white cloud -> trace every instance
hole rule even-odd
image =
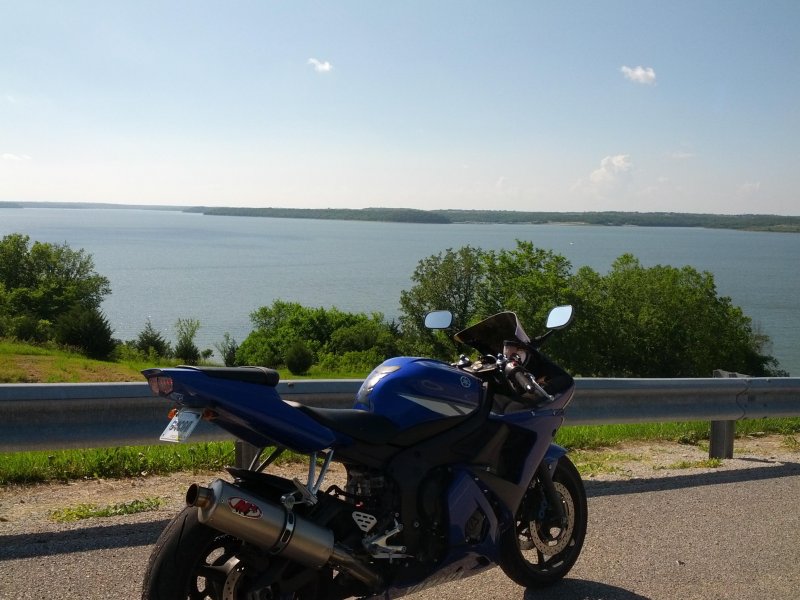
[[[22,154],[24,155],[18,155],[9,153],[5,153],[0,156],[3,160],[14,161],[31,160],[31,157],[28,155]]]
[[[601,160],[600,167],[590,173],[590,179],[594,184],[607,183],[612,183],[617,180],[620,175],[629,171],[632,166],[629,155],[625,154],[619,154],[621,155],[607,156]]]
[[[740,196],[749,197],[757,195],[760,190],[761,182],[746,182],[738,186],[738,193]]]
[[[646,67],[638,66],[633,68],[626,66],[622,66],[620,69],[626,79],[637,83],[649,85],[654,84],[656,80],[656,75],[654,69],[651,67]]]
[[[314,70],[319,73],[326,73],[332,71],[333,67],[331,63],[327,61],[321,61],[315,58],[309,58],[306,64],[313,66]]]

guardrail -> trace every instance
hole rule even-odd
[[[135,445],[159,443],[157,438],[166,425],[171,403],[152,396],[146,382],[138,383],[64,384],[0,384],[0,452]],[[588,378],[576,380],[576,394],[566,413],[566,425],[589,425],[660,422],[707,421],[730,424],[741,419],[800,416],[800,378],[738,378],[664,379],[612,379]],[[362,380],[298,380],[280,383],[277,390],[283,398],[317,406],[350,407]],[[193,441],[232,439],[225,432],[207,423],[201,423],[192,437]],[[729,438],[711,455],[728,456],[732,453],[732,426],[723,428]]]

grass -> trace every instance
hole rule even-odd
[[[608,450],[601,452],[594,450],[576,450],[569,455],[571,459],[583,476],[588,477],[592,477],[601,474],[624,474],[624,469],[617,463],[628,461],[642,461],[643,457],[628,453],[616,452],[612,450]]]
[[[64,383],[138,381],[143,379],[135,365],[125,363],[100,361],[89,359],[80,354],[49,346],[39,346],[8,340],[0,340],[0,383]]]
[[[49,514],[50,519],[59,523],[70,522],[89,518],[128,515],[156,510],[161,507],[164,503],[162,499],[154,497],[149,498],[99,507],[93,504],[80,504],[76,506],[52,511]]]
[[[657,465],[653,466],[653,470],[675,470],[695,468],[719,468],[722,464],[722,460],[718,458],[708,458],[710,459],[693,460],[695,461],[683,460],[666,465]]]
[[[556,438],[557,443],[572,450],[611,447],[626,441],[661,441],[683,443],[693,445],[701,445],[709,439],[710,431],[710,422],[687,422],[680,423],[629,424],[619,425],[585,426],[565,426],[560,429]],[[800,418],[777,418],[773,419],[744,420],[736,423],[736,436],[741,437],[774,434],[788,436],[800,432]]]
[[[800,452],[800,440],[790,435],[785,435],[782,441],[782,446],[794,452]]]
[[[17,452],[0,454],[0,484],[26,484],[51,481],[65,481],[82,479],[141,477],[154,474],[166,474],[179,471],[196,471],[219,470],[235,463],[234,442],[213,442],[196,444],[106,448],[75,450]]]
[[[72,383],[145,381],[140,371],[153,367],[167,367],[181,364],[180,359],[149,359],[131,358],[115,361],[100,361],[87,358],[80,354],[51,345],[36,345],[0,338],[0,383]],[[346,373],[325,371],[314,365],[307,374],[300,376],[294,375],[285,369],[279,370],[281,380],[312,379],[339,379],[345,378],[364,379],[369,372],[358,372]],[[212,363],[208,365],[219,366]]]

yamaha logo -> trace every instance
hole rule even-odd
[[[460,380],[462,387],[466,388],[470,388],[472,384],[472,382],[470,378],[466,376],[462,376]]]

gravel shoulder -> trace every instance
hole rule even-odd
[[[224,472],[180,472],[168,475],[116,480],[96,479],[81,481],[27,485],[0,486],[0,537],[75,530],[81,528],[168,520],[182,508],[186,490],[191,483],[206,483],[218,477],[230,479],[229,473]],[[717,466],[708,466],[707,448],[673,443],[627,443],[600,450],[574,452],[572,456],[581,469],[591,496],[592,482],[612,482],[668,478],[749,469],[776,467],[790,463],[800,463],[800,444],[795,437],[777,436],[764,436],[736,440],[734,459],[724,460]],[[57,523],[51,516],[53,511],[76,507],[83,504],[93,504],[100,507],[156,498],[163,502],[158,509],[137,514],[109,517],[95,517],[67,523]],[[297,464],[272,468],[273,473],[305,478],[305,465]],[[341,465],[334,464],[326,483],[343,484],[344,470]]]

